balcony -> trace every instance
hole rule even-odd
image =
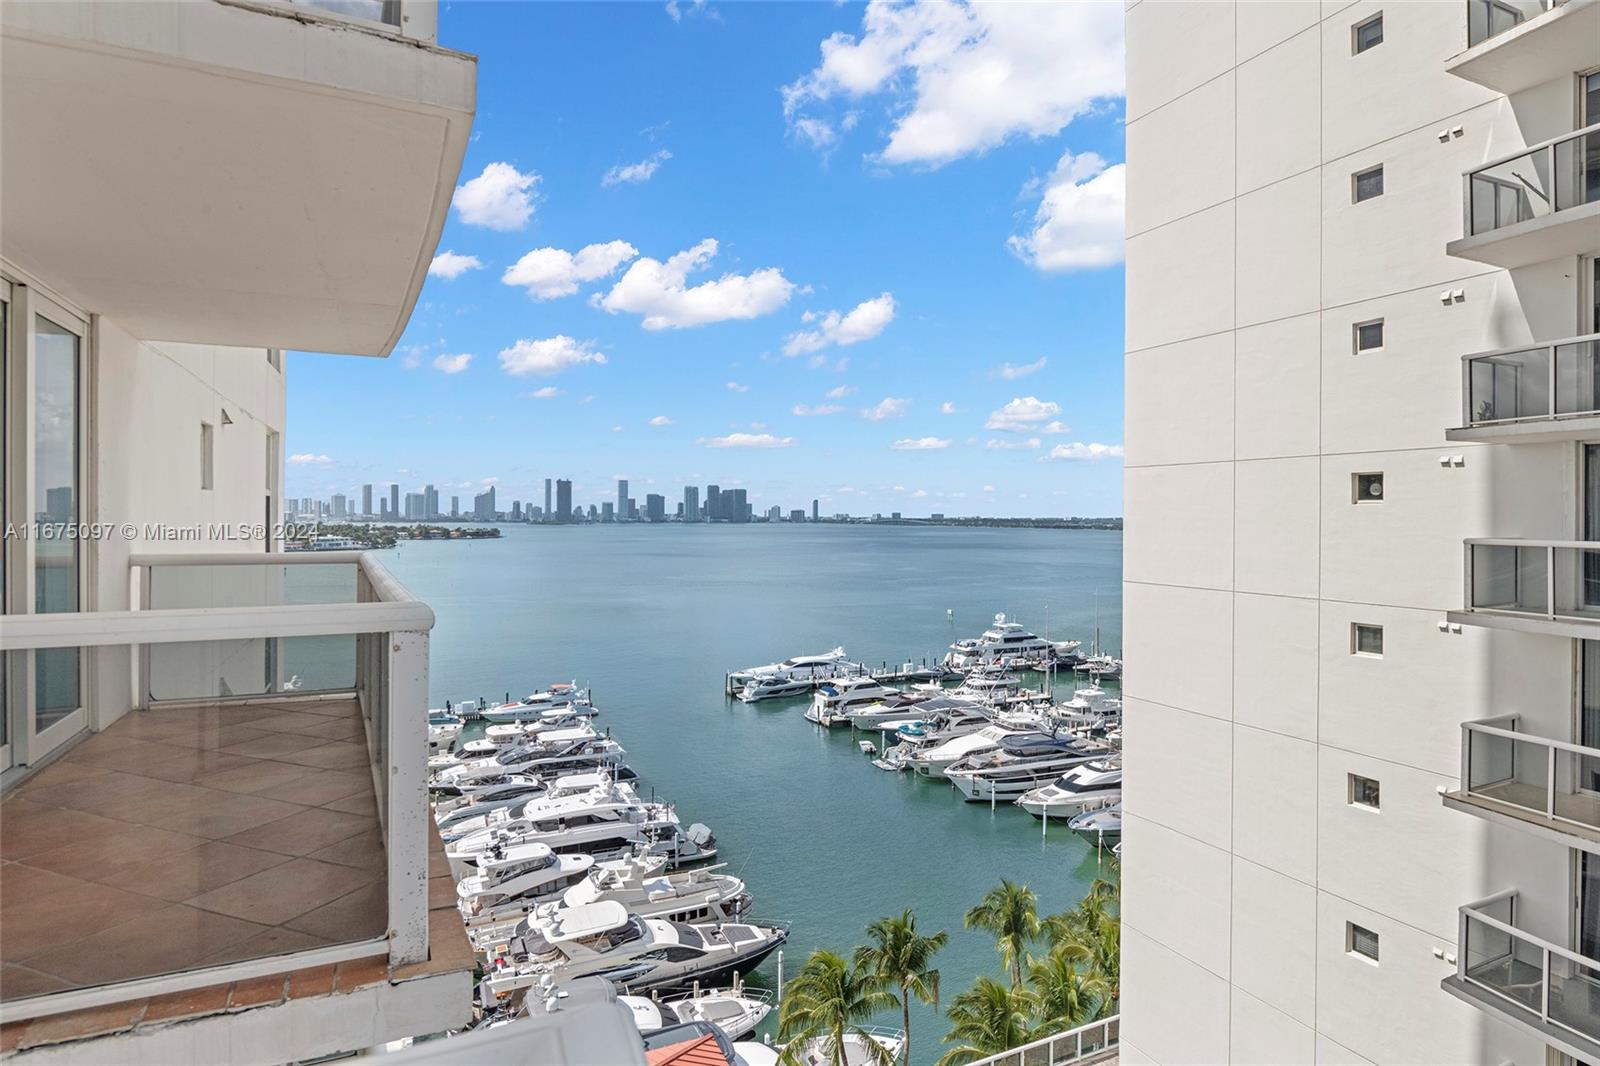
[[[1457,972],[1442,982],[1444,990],[1582,1062],[1600,1061],[1600,960],[1591,959],[1517,928],[1517,892],[1508,891],[1460,908]]]
[[[1491,443],[1543,443],[1591,438],[1600,432],[1600,379],[1595,370],[1600,357],[1600,333],[1575,338],[1470,355],[1463,357],[1463,425],[1446,431],[1447,439]]]
[[[1545,738],[1519,730],[1520,717],[1516,714],[1463,723],[1460,787],[1443,795],[1444,806],[1542,836],[1566,847],[1574,847],[1600,855],[1600,749]]]
[[[106,316],[140,339],[382,355],[393,349],[417,298],[449,208],[475,110],[475,60],[431,43],[437,3],[250,0],[157,0],[139,4],[0,4],[0,123],[6,131],[0,190],[6,257],[85,310]]]
[[[1577,639],[1600,638],[1600,542],[1503,539],[1472,539],[1465,542],[1464,610],[1448,612],[1449,622],[1523,631]]]
[[[1595,124],[1475,169],[1465,175],[1465,236],[1448,244],[1446,254],[1508,268],[1594,251],[1600,244],[1600,124]]]
[[[123,612],[11,616],[0,636],[8,673],[26,687],[43,660],[81,662],[89,704],[135,706],[6,793],[0,803],[0,983],[0,1052],[80,1039],[139,1040],[149,1061],[187,1059],[174,1019],[213,1025],[247,1007],[274,1010],[274,1057],[298,1061],[464,1024],[469,1014],[472,958],[427,809],[425,784],[428,638],[434,618],[370,556],[354,553],[135,556],[132,577],[137,609]],[[318,1001],[342,996],[335,1011]]]
[[[1503,94],[1511,94],[1593,65],[1593,42],[1600,37],[1600,4],[1593,0],[1467,0],[1467,36],[1469,48],[1446,62],[1445,71]]]

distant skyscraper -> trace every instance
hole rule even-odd
[[[587,513],[589,521],[593,522],[597,520],[598,514],[596,505],[590,503]]]
[[[334,517],[346,517],[346,497],[342,494],[335,494],[332,498],[332,513]]]
[[[646,495],[646,510],[645,514],[647,521],[654,523],[665,521],[665,497],[659,494],[651,493]]]
[[[435,485],[430,484],[425,486],[423,493],[423,518],[432,519],[439,517],[439,498]]]
[[[460,515],[459,495],[452,495],[451,500],[451,507],[450,516],[457,519]]]
[[[492,484],[485,492],[474,496],[474,517],[479,520],[493,520],[496,516],[495,488]]]
[[[611,501],[605,501],[601,506],[600,521],[604,523],[612,523],[615,519],[615,504]]]
[[[721,491],[718,485],[712,484],[706,487],[706,515],[708,520],[713,521],[721,520],[725,518],[722,507]]]
[[[544,478],[544,502],[542,516],[548,520],[552,514],[552,478]]]
[[[557,521],[570,523],[573,519],[572,496],[572,481],[564,479],[558,479],[555,484],[556,490],[556,501],[555,506]]]
[[[389,512],[392,517],[397,517],[400,512],[400,503],[399,488],[397,483],[391,483],[389,489]]]
[[[373,515],[373,493],[371,484],[365,484],[362,486],[361,505],[361,514],[369,517]]]
[[[738,523],[744,523],[749,521],[751,517],[750,506],[747,501],[747,490],[738,487],[724,494],[723,509],[725,517],[730,521]]]
[[[619,518],[628,518],[631,510],[629,499],[629,482],[625,479],[618,479],[617,484],[616,509]]]
[[[511,512],[511,520],[520,522],[522,519],[522,506],[521,501],[514,501]]]
[[[811,521],[814,523],[819,521],[819,502],[817,499],[813,499],[811,507]]]
[[[700,517],[699,496],[699,487],[690,485],[684,487],[683,502],[683,521],[688,522],[698,522]]]
[[[407,519],[421,519],[426,517],[425,493],[406,493],[405,498],[405,509],[404,514]]]

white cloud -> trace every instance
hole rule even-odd
[[[958,3],[903,4],[875,0],[866,7],[860,36],[836,32],[822,43],[819,67],[784,89],[785,116],[794,130],[803,122],[827,124],[806,110],[840,96],[853,101],[882,92],[889,93],[893,130],[877,158],[885,163],[938,165],[995,147],[1013,136],[1052,136],[1099,101],[1123,95],[1123,12],[1115,3],[976,4]]]
[[[841,406],[834,404],[822,404],[816,405],[796,404],[792,409],[792,414],[800,417],[823,416],[836,414],[843,410]]]
[[[1036,437],[1022,440],[989,439],[984,447],[991,450],[1004,450],[1037,449],[1041,446],[1041,439]]]
[[[303,453],[288,455],[287,462],[294,465],[311,465],[324,466],[331,465],[334,461],[331,457],[325,454]]]
[[[895,440],[891,445],[892,449],[902,451],[917,451],[940,450],[947,449],[951,445],[951,440],[931,437]]]
[[[468,369],[473,359],[473,355],[469,353],[462,353],[458,354],[442,354],[434,358],[433,367],[447,374],[456,374]]]
[[[831,345],[848,346],[875,337],[881,333],[894,318],[896,307],[892,294],[885,292],[879,296],[862,302],[849,312],[842,315],[837,311],[829,311],[823,314],[807,311],[803,317],[804,322],[817,324],[817,328],[792,334],[785,343],[784,352],[789,356],[818,351]]]
[[[842,399],[851,395],[857,391],[856,387],[851,385],[840,385],[830,390],[826,394],[826,398],[832,400]]]
[[[1043,368],[1048,360],[1044,356],[1031,363],[1018,365],[1007,362],[994,370],[993,374],[1005,380],[1016,380],[1032,374]]]
[[[793,437],[778,437],[768,433],[757,434],[736,432],[725,436],[704,439],[700,442],[709,448],[776,449],[790,447],[794,441]]]
[[[620,424],[612,427],[612,433],[619,433],[623,432],[623,428]]]
[[[566,335],[558,335],[547,339],[531,340],[523,339],[499,353],[500,364],[508,373],[519,376],[529,374],[545,376],[554,375],[572,367],[588,363],[605,364],[605,354],[595,350],[593,341],[578,341]]]
[[[1049,435],[1060,435],[1070,432],[1070,427],[1058,420],[1049,422],[1048,424],[1041,428],[1040,432]]]
[[[1027,234],[1008,237],[1007,245],[1021,260],[1046,273],[1106,267],[1122,261],[1124,252],[1125,164],[1109,166],[1095,153],[1076,155],[1068,151],[1063,154],[1049,179],[1033,220],[1033,227]]]
[[[941,404],[940,413],[944,415],[953,415],[959,413],[958,409],[954,403],[950,401],[946,401]]]
[[[735,381],[730,381],[726,383],[726,388],[730,391],[737,393],[748,393],[751,387]]]
[[[624,263],[638,255],[638,250],[625,241],[615,240],[587,245],[575,253],[552,247],[541,248],[530,251],[505,270],[501,279],[504,284],[526,288],[531,298],[545,300],[572,295],[577,291],[580,283],[599,280],[612,274]]]
[[[805,141],[812,148],[821,151],[826,151],[836,143],[838,136],[832,125],[824,120],[808,117],[802,117],[792,120],[790,127],[792,132]]]
[[[1111,458],[1121,458],[1125,452],[1121,445],[1110,445],[1099,443],[1092,443],[1072,442],[1074,443],[1057,445],[1048,453],[1047,458],[1055,460],[1096,461]]]
[[[992,485],[984,485],[981,490],[986,493],[992,493],[996,491],[995,487]]]
[[[611,313],[625,312],[643,315],[642,326],[648,330],[690,327],[734,319],[750,319],[774,312],[787,303],[795,287],[777,268],[762,268],[747,275],[729,274],[691,287],[686,284],[689,272],[704,268],[718,252],[718,241],[708,238],[662,262],[650,257],[638,258],[605,296],[592,302]]]
[[[1058,403],[1042,401],[1032,396],[1015,398],[998,410],[991,413],[985,425],[986,429],[1019,432],[1032,430],[1036,424],[1053,418],[1061,412]]]
[[[871,408],[863,409],[861,413],[863,417],[876,422],[880,422],[892,418],[902,417],[909,406],[910,401],[902,398],[887,397]]]
[[[492,162],[479,175],[456,188],[452,201],[463,223],[501,231],[512,231],[522,228],[534,212],[534,190],[540,178],[536,172],[520,173],[513,165],[503,162]]]
[[[546,386],[536,390],[530,394],[533,398],[542,399],[550,399],[560,395],[562,390],[554,386]]]
[[[722,22],[721,15],[704,0],[667,0],[665,7],[666,12],[675,23],[680,22],[686,17],[698,15],[703,15],[712,21]]]
[[[663,427],[673,425],[673,420],[667,416],[663,415],[657,415],[648,420],[649,425],[655,427]]]
[[[481,269],[483,263],[475,256],[458,254],[448,250],[435,256],[429,266],[428,275],[448,279],[455,279],[467,271]]]
[[[671,153],[664,149],[656,152],[644,160],[636,163],[611,167],[602,178],[601,185],[607,187],[621,184],[649,182],[662,163],[672,158]]]

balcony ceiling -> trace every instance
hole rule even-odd
[[[1446,254],[1508,269],[1592,252],[1600,246],[1600,201],[1559,211],[1552,214],[1451,241],[1446,246]]]
[[[460,167],[475,104],[473,58],[316,15],[262,4],[181,3],[0,4],[0,253],[83,310],[108,316],[139,338],[387,355],[405,326],[434,251]]]
[[[1600,40],[1600,0],[1569,0],[1566,4],[1487,40],[1446,62],[1446,71],[1507,95],[1550,81],[1560,72],[1585,70],[1595,65],[1596,42]]]

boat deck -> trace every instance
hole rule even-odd
[[[362,717],[353,700],[301,700],[276,704],[233,704],[131,712],[9,792],[0,804],[0,995],[6,1000],[383,936],[387,921],[385,860]]]

